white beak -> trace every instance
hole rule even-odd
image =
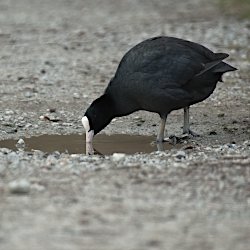
[[[86,135],[86,154],[94,154],[94,152],[92,144],[93,139],[94,135],[94,130],[90,130],[90,126],[88,118],[85,115],[82,119],[82,123],[85,129]]]
[[[93,141],[94,134],[94,130],[91,130],[87,132],[86,130],[86,143],[92,143]]]

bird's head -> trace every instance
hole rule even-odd
[[[92,143],[93,139],[93,137],[108,125],[115,116],[115,107],[113,103],[112,98],[110,97],[106,94],[104,94],[93,102],[89,107],[86,112],[82,119],[82,123],[85,129],[86,135],[86,143]]]

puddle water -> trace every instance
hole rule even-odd
[[[132,154],[140,152],[144,153],[148,153],[152,152],[157,151],[157,146],[154,142],[156,136],[149,136],[129,135],[119,134],[109,135],[101,134],[94,137],[93,148],[99,153],[105,155],[109,155],[115,153],[115,152],[120,153]],[[72,154],[86,153],[85,135],[73,134],[71,135],[46,135],[36,136],[29,138],[23,138],[25,142],[25,151],[40,150],[44,152],[50,153],[56,151],[58,151],[62,153],[65,152]],[[8,139],[0,141],[0,148],[8,148],[13,150],[17,150],[16,144],[17,140]],[[165,142],[167,143],[162,144],[163,150],[168,150],[180,145],[173,146],[172,144]]]

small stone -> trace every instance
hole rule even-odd
[[[69,123],[65,122],[66,123],[62,123],[62,126],[68,126],[69,127],[75,125],[73,123]]]
[[[39,117],[40,120],[49,121],[55,122],[59,122],[61,120],[58,118],[54,117],[50,117],[47,115],[43,115]]]
[[[18,140],[17,143],[18,144],[20,145],[24,145],[25,143],[23,139],[22,138]]]
[[[31,128],[32,126],[32,124],[31,123],[27,123],[25,126],[25,128]]]
[[[47,112],[53,113],[56,112],[56,108],[51,108],[47,109]]]
[[[7,148],[0,148],[0,152],[6,155],[12,152],[12,150]]]
[[[191,144],[184,146],[183,149],[186,150],[190,150],[195,148],[195,146],[193,145],[189,145]]]
[[[22,128],[26,126],[25,125],[24,123],[18,123],[17,126],[18,128]]]
[[[217,132],[215,131],[211,131],[210,130],[209,135],[217,135]]]
[[[213,149],[210,147],[205,147],[204,149],[207,151],[211,151]]]
[[[6,110],[5,113],[7,115],[13,115],[14,113],[14,111],[10,110]]]
[[[24,117],[22,116],[20,116],[16,119],[19,121],[23,121],[24,119]]]
[[[78,93],[73,93],[73,98],[78,99],[80,99],[80,94]]]
[[[42,115],[38,118],[41,120],[47,120],[47,117],[43,115]]]
[[[224,117],[226,115],[224,113],[220,113],[219,112],[218,117]]]
[[[26,98],[31,98],[32,97],[32,93],[30,92],[26,92],[25,95]]]
[[[50,66],[54,66],[52,62],[48,61],[45,61],[44,64]]]
[[[19,180],[16,180],[9,183],[8,186],[11,193],[16,194],[25,194],[29,193],[30,189],[30,184],[27,180],[23,179]]]
[[[16,144],[16,146],[19,150],[23,150],[25,147],[25,142],[22,138],[18,140]]]
[[[185,159],[186,157],[186,153],[183,151],[178,151],[175,155],[176,158],[179,159]]]
[[[113,161],[117,161],[116,162],[121,160],[125,158],[126,154],[122,153],[113,153],[112,157]]]
[[[237,147],[238,146],[234,143],[230,143],[232,144],[227,144],[228,148],[236,149]]]
[[[23,80],[25,78],[21,76],[20,76],[16,79],[19,81]]]

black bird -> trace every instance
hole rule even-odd
[[[125,54],[120,63],[114,76],[108,85],[103,95],[96,99],[87,110],[82,120],[83,125],[86,131],[86,143],[92,143],[93,136],[99,132],[109,124],[113,118],[128,115],[139,110],[144,110],[157,113],[161,116],[161,123],[157,139],[158,142],[163,142],[166,119],[169,113],[174,110],[184,108],[184,120],[183,133],[194,135],[196,134],[190,130],[189,121],[189,106],[202,101],[209,97],[213,92],[218,81],[222,81],[222,76],[225,72],[237,70],[237,69],[222,61],[230,55],[223,53],[214,53],[207,48],[197,43],[177,38],[160,36],[143,41],[131,49]]]

